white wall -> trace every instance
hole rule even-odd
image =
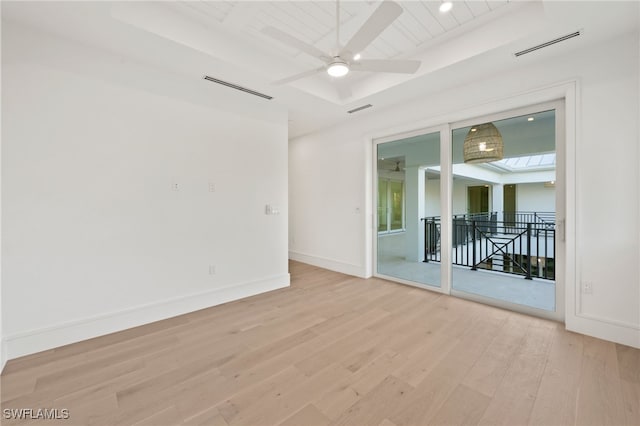
[[[516,185],[516,210],[528,212],[534,211],[541,212],[555,212],[555,202],[556,192],[554,187],[545,187],[543,183],[522,183]]]
[[[365,238],[363,223],[365,219],[365,208],[371,215],[371,209],[365,201],[366,195],[363,189],[367,184],[364,164],[372,159],[363,155],[362,141],[355,135],[356,140],[360,142],[344,144],[341,136],[331,137],[330,133],[325,133],[326,138],[322,138],[323,147],[317,146],[315,138],[302,138],[289,145],[289,167],[290,171],[289,188],[289,211],[296,210],[296,216],[289,215],[289,257],[298,260],[354,275],[364,276],[364,268],[362,267]]]
[[[7,360],[6,353],[6,346],[4,336],[3,324],[4,324],[3,318],[2,299],[3,288],[2,281],[2,246],[0,243],[0,373],[1,373]],[[0,136],[0,212],[2,212],[2,139]],[[2,222],[0,219],[0,241],[2,241]],[[2,9],[0,6],[0,23],[2,16]],[[2,70],[0,66],[0,82],[2,78]],[[0,96],[1,98],[2,90],[0,86]],[[2,114],[1,107],[0,108],[0,118]],[[0,123],[0,129],[2,127]]]
[[[455,215],[467,214],[468,192],[467,187],[468,189],[469,183],[467,182],[454,179],[452,187],[452,214]]]
[[[516,191],[516,210],[521,211],[555,212],[555,188],[546,188],[542,182],[537,183],[518,183]],[[458,180],[454,180],[452,197],[453,203],[453,214],[463,214],[467,213],[467,187],[477,185],[479,183],[472,183],[456,179]]]
[[[576,134],[575,170],[576,194],[567,195],[575,198],[576,218],[568,218],[569,227],[575,228],[575,258],[576,270],[567,274],[576,278],[567,284],[566,324],[569,329],[640,347],[640,284],[636,265],[640,256],[637,237],[639,225],[638,138],[638,34],[634,33],[562,56],[536,61],[534,54],[509,71],[483,76],[420,100],[379,111],[373,109],[341,126],[290,141],[290,232],[297,239],[290,244],[290,257],[296,258],[304,252],[306,261],[363,276],[371,274],[371,247],[369,230],[373,223],[370,203],[366,204],[366,215],[353,215],[353,205],[361,206],[370,199],[371,155],[370,134],[377,137],[469,118],[470,111],[477,115],[493,113],[492,105],[503,99],[514,105],[523,100],[519,106],[549,100],[537,95],[539,88],[555,87],[562,82],[578,79],[577,122],[570,132]],[[579,296],[577,283],[587,278],[594,283],[594,294]],[[602,155],[603,142],[608,155]]]
[[[220,107],[208,107],[154,93],[150,88],[135,90],[135,79],[127,87],[96,76],[86,70],[97,64],[102,68],[117,65],[120,59],[12,26],[3,26],[2,113],[2,230],[2,269],[4,330],[10,358],[161,319],[288,285],[287,242],[287,113],[271,103],[227,88],[213,89]],[[266,119],[245,116],[228,110],[226,96],[245,103],[253,112],[262,108]],[[267,202],[279,207],[280,215],[264,215]],[[36,52],[50,51],[51,63]],[[144,72],[153,81],[156,72],[152,67]],[[215,274],[210,274],[209,265],[215,265]]]

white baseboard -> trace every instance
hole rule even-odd
[[[302,253],[289,250],[289,259],[300,262],[342,273],[363,278],[366,278],[366,272],[364,266],[347,263],[333,259],[326,258]]]
[[[0,374],[1,374],[5,366],[7,361],[6,342],[4,338],[0,339]]]
[[[282,275],[274,276],[255,281],[236,284],[203,292],[129,308],[121,311],[104,314],[7,336],[3,345],[4,356],[3,361],[69,344],[161,320],[262,293],[290,286],[290,277],[288,273]]]
[[[629,325],[617,324],[583,316],[567,316],[565,323],[567,330],[594,337],[633,347],[640,349],[640,330],[634,325]]]

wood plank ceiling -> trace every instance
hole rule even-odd
[[[177,7],[183,12],[198,17],[200,21],[218,23],[252,35],[293,57],[303,66],[317,66],[317,60],[262,35],[259,31],[268,26],[273,26],[324,51],[330,51],[335,45],[336,19],[336,4],[332,1],[262,1],[254,2],[231,0],[220,1],[182,1],[177,3]],[[362,53],[363,57],[382,59],[408,57],[426,43],[462,26],[507,4],[510,0],[483,1],[474,0],[470,1],[455,1],[453,9],[448,13],[439,13],[440,1],[399,1],[404,10],[403,14]],[[378,5],[378,1],[340,1],[340,18],[341,44],[346,43]]]

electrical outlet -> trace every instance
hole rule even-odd
[[[209,275],[215,275],[216,273],[216,269],[215,265],[209,265]]]
[[[212,193],[216,191],[216,186],[214,182],[209,182],[208,187],[209,192],[213,192]]]
[[[583,281],[582,284],[582,293],[585,294],[593,294],[593,282],[589,281]]]
[[[178,191],[180,190],[180,186],[178,182],[172,182],[171,186],[171,190],[174,191]]]

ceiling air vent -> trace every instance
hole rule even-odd
[[[209,76],[204,75],[204,79],[218,84],[219,84],[241,91],[247,93],[260,97],[270,100],[274,98],[273,97],[253,90],[225,81]]]
[[[361,111],[362,110],[372,107],[372,105],[371,104],[368,104],[361,106],[351,110],[347,111],[350,114]]]
[[[552,45],[581,35],[580,31],[575,32],[555,39],[541,44],[515,53],[514,56],[518,57],[532,52]]]

